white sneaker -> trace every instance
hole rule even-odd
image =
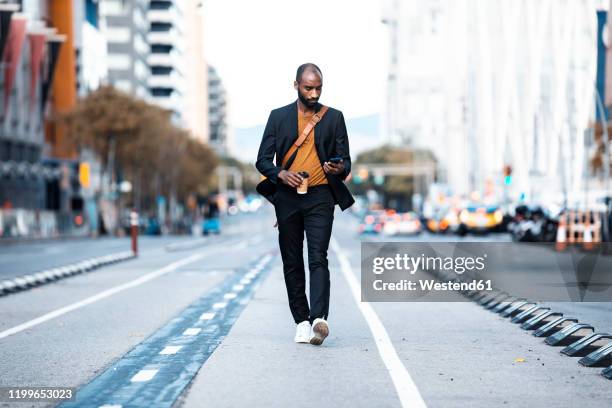
[[[317,318],[313,321],[310,340],[310,344],[317,345],[321,345],[326,337],[329,335],[329,328],[328,324],[325,319]]]
[[[309,343],[311,330],[311,326],[309,321],[303,321],[297,325],[296,332],[296,334],[294,340],[297,343]]]

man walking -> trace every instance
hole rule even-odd
[[[327,255],[332,228],[334,207],[337,203],[343,211],[355,202],[344,181],[350,172],[351,164],[346,126],[341,111],[318,104],[322,89],[322,72],[315,64],[307,63],[298,67],[294,84],[298,97],[297,101],[272,111],[268,119],[259,149],[256,165],[274,191],[268,198],[274,203],[279,233],[279,242],[290,309],[297,327],[295,342],[320,345],[329,334],[328,317],[330,290],[330,278]],[[306,233],[310,279],[310,307],[307,299],[303,251],[304,232]]]

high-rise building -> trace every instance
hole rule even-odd
[[[79,96],[84,96],[88,93],[96,89],[108,78],[107,55],[107,43],[105,33],[105,21],[100,18],[100,2],[92,0],[80,0],[75,3],[74,11],[75,17],[74,19],[75,51],[77,55],[77,92]]]
[[[147,99],[150,95],[148,82],[150,75],[150,71],[147,60],[150,50],[148,39],[149,23],[147,17],[149,5],[149,0],[100,0],[100,14],[107,43],[107,53],[106,64],[108,68],[108,82],[117,88],[143,99]]]
[[[148,41],[150,45],[150,53],[148,59],[150,74],[148,81],[149,90],[152,100],[162,107],[172,111],[174,122],[178,125],[184,125],[184,113],[185,103],[184,92],[185,62],[184,58],[185,46],[183,39],[185,27],[183,23],[185,19],[183,12],[183,2],[175,0],[150,0],[147,16],[149,23]]]
[[[230,139],[228,130],[227,115],[227,101],[226,92],[220,77],[214,67],[209,66],[208,71],[208,97],[210,133],[209,140],[209,144],[219,155],[224,156],[228,155],[230,150]]]
[[[195,138],[204,142],[208,141],[207,68],[203,53],[203,23],[201,1],[197,0],[174,1],[170,0],[101,0],[100,9],[103,28],[108,44],[108,82],[120,89],[147,100],[173,112],[174,123],[190,130]]]
[[[514,197],[524,196],[534,200],[542,199],[543,191],[580,191],[584,179],[585,157],[584,135],[594,115],[594,86],[596,59],[597,0],[584,0],[549,2],[533,2],[529,0],[418,0],[414,1],[386,0],[383,19],[389,27],[390,49],[386,127],[388,141],[431,150],[442,165],[441,175],[458,193],[483,192],[487,185],[496,184]],[[503,169],[507,164],[514,168],[511,187],[503,187]]]
[[[184,68],[185,72],[184,105],[184,125],[197,140],[206,143],[209,137],[208,110],[208,94],[206,90],[208,86],[208,68],[204,57],[203,36],[203,18],[202,1],[198,0],[183,1],[185,25],[184,35],[185,41]]]

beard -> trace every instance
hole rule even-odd
[[[298,97],[301,102],[306,106],[310,108],[315,107],[318,100],[310,101],[298,90]]]

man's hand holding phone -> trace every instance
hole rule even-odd
[[[343,161],[341,157],[332,157],[329,161],[324,163],[323,168],[325,172],[325,173],[330,174],[338,175],[343,173],[344,171],[344,166]]]
[[[278,174],[278,179],[279,179],[285,184],[290,186],[291,187],[297,188],[302,182],[303,178],[298,173],[286,170],[281,170]]]

